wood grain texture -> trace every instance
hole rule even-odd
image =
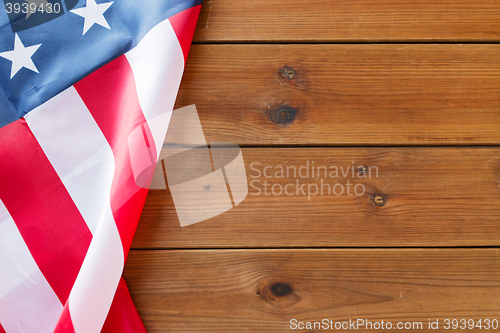
[[[242,146],[250,188],[248,197],[232,211],[181,229],[169,189],[150,191],[123,275],[149,333],[172,332],[290,332],[290,320],[339,322],[361,319],[377,322],[422,322],[422,331],[428,331],[429,320],[439,320],[439,332],[446,332],[444,319],[500,319],[500,43],[500,2],[496,0],[338,0],[334,1],[272,0],[205,0],[201,12],[175,108],[195,104],[208,142],[231,142]],[[392,329],[362,329],[367,332],[388,332]],[[458,330],[483,333],[490,329]]]
[[[290,332],[289,320],[320,321],[326,318],[335,322],[358,318],[376,322],[423,322],[423,331],[428,332],[428,319],[439,320],[439,332],[444,332],[444,318],[488,319],[500,319],[500,271],[498,249],[402,249],[380,250],[355,249],[345,250],[319,249],[296,249],[292,250],[199,250],[167,251],[131,251],[124,273],[136,305],[149,333],[171,332]],[[477,328],[466,332],[485,332]],[[370,332],[390,330],[360,330]]]
[[[500,3],[495,0],[444,0],[440,1],[428,0],[405,0],[383,1],[377,0],[339,0],[335,1],[271,0],[210,0],[204,2],[194,39],[195,42],[324,42],[423,41],[427,42],[450,41],[500,41]]]
[[[233,142],[241,146],[316,145],[500,145],[500,45],[464,44],[423,45],[397,44],[367,44],[361,45],[193,45],[175,108],[196,104],[207,139],[212,142],[220,141]],[[285,106],[293,108],[295,113],[279,118],[279,108]]]
[[[439,148],[247,148],[242,150],[250,188],[247,198],[235,208],[223,214],[197,224],[180,228],[170,192],[155,190],[150,191],[133,243],[132,248],[200,248],[337,247],[448,246],[500,246],[500,148]],[[362,169],[371,171],[371,175],[360,173]],[[355,186],[361,185],[365,188],[357,187],[358,196],[354,194]],[[279,167],[283,167],[285,174],[280,174]],[[337,167],[338,175],[332,173]],[[353,176],[351,167],[356,168]]]

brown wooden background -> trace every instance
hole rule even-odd
[[[249,196],[235,209],[199,224],[180,228],[169,191],[150,191],[125,270],[125,277],[148,332],[288,332],[291,319],[306,321],[363,319],[388,322],[422,321],[426,332],[429,319],[440,321],[440,331],[445,332],[443,319],[500,319],[500,44],[500,2],[496,0],[338,0],[334,1],[274,0],[208,0],[204,3],[175,108],[196,104],[208,142],[231,141],[241,146],[249,175],[257,176],[249,166],[256,161],[263,166],[304,165],[308,160],[324,166],[378,166],[379,177],[363,180],[367,192],[362,196],[273,196],[257,195],[251,188]],[[283,185],[291,179],[273,180]],[[349,176],[341,182],[360,180]],[[319,177],[307,181],[319,183]]]

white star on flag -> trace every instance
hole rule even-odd
[[[24,67],[33,71],[39,73],[36,67],[31,58],[33,55],[41,45],[41,44],[25,47],[21,41],[18,35],[16,33],[15,37],[14,50],[0,53],[0,57],[10,60],[12,63],[11,71],[11,75],[10,79],[12,79],[20,69]]]
[[[113,2],[104,3],[100,4],[96,4],[95,0],[87,0],[85,7],[80,8],[71,10],[71,12],[84,18],[84,23],[83,36],[94,24],[98,24],[108,29],[111,29],[105,18],[103,14],[113,3]]]

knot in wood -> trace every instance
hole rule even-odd
[[[372,199],[375,204],[380,207],[384,206],[386,202],[385,203],[385,199],[382,196],[378,195],[374,195]]]
[[[292,289],[288,284],[281,282],[277,282],[277,283],[272,284],[270,289],[272,293],[274,296],[283,297],[288,295],[291,293]]]
[[[366,174],[367,172],[367,167],[363,166],[359,166],[361,167],[358,167],[358,173]]]
[[[269,117],[271,121],[277,124],[287,124],[291,123],[295,119],[297,111],[293,107],[287,106],[281,106],[269,112]]]
[[[291,67],[286,67],[284,68],[283,68],[281,72],[282,72],[284,78],[288,79],[292,79],[293,78],[295,74],[295,70]]]
[[[300,297],[296,295],[292,284],[280,278],[276,278],[265,278],[260,281],[258,285],[256,294],[260,297],[263,302],[274,309],[284,309],[292,306],[300,301]]]

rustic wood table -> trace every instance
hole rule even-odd
[[[149,332],[288,332],[319,322],[323,325],[309,331],[329,330],[346,330],[345,322],[363,320],[361,331],[415,330],[429,331],[494,331],[500,317],[500,10],[499,0],[339,0],[333,1],[276,0],[208,0],[204,3],[175,108],[196,104],[208,142],[232,142],[241,146],[251,186],[248,197],[236,208],[204,222],[181,228],[168,189],[150,191],[124,273],[134,300]],[[294,174],[276,175],[280,168],[302,167],[309,177]],[[314,194],[314,186],[326,192]]]

